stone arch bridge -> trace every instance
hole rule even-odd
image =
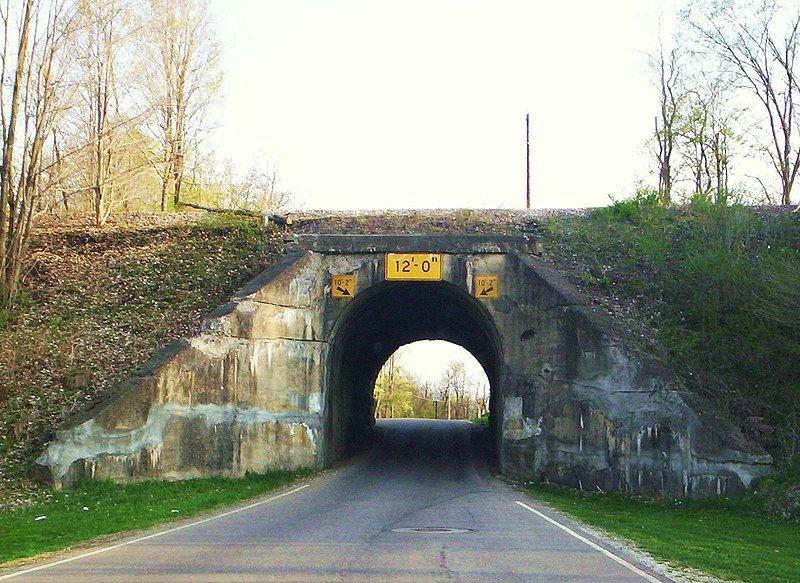
[[[68,486],[85,477],[126,480],[216,475],[237,476],[249,471],[328,465],[344,457],[360,443],[373,425],[373,385],[380,367],[399,346],[422,339],[442,339],[464,346],[482,364],[491,383],[491,425],[499,466],[506,476],[547,480],[582,488],[697,497],[741,491],[770,470],[771,457],[748,441],[707,402],[682,390],[670,368],[643,350],[536,255],[537,242],[516,236],[375,236],[319,235],[301,237],[278,263],[247,285],[227,304],[208,316],[201,334],[166,347],[108,399],[82,413],[57,433],[37,462],[37,473],[56,486]]]

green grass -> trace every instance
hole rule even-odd
[[[118,484],[110,482],[87,482],[75,489],[54,492],[50,501],[0,514],[0,564],[46,552],[58,550],[105,535],[146,528],[168,521],[185,518],[261,495],[291,483],[299,477],[310,475],[309,471],[292,472],[277,471],[264,474],[250,474],[240,479],[208,478],[172,482],[162,481],[148,481],[129,484]],[[35,520],[43,515],[46,519]]]
[[[470,419],[471,422],[485,427],[489,425],[489,413],[486,413],[482,415],[481,416]]]
[[[654,557],[680,567],[697,569],[721,578],[762,583],[800,581],[800,525],[757,514],[761,502],[752,495],[735,499],[721,499],[698,501],[645,500],[609,494],[591,495],[548,485],[530,485],[527,490],[531,496],[584,522],[631,541]]]

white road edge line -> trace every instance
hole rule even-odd
[[[599,551],[610,558],[643,578],[652,583],[662,583],[662,581],[643,571],[627,561],[595,543],[562,524],[540,512],[521,501],[516,501],[517,504],[557,527],[596,550]]]
[[[171,533],[215,520],[253,508],[270,502],[297,492],[309,486],[309,484],[305,484],[291,490],[245,506],[213,516],[166,530],[110,546],[98,549],[76,556],[67,558],[43,565],[15,572],[0,576],[0,580],[4,580],[46,569],[102,553],[119,548],[162,536]]]

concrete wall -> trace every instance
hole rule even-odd
[[[83,477],[118,479],[181,478],[209,475],[238,476],[250,471],[323,465],[345,452],[342,444],[353,437],[352,427],[366,424],[373,374],[398,345],[421,338],[441,338],[458,342],[473,352],[490,371],[500,461],[504,474],[545,479],[584,488],[695,496],[737,492],[770,470],[770,457],[748,442],[704,401],[684,394],[669,368],[644,352],[535,256],[487,244],[454,245],[442,242],[444,283],[430,284],[443,298],[415,312],[396,286],[383,280],[383,252],[403,249],[328,246],[291,254],[207,318],[203,334],[166,348],[108,400],[83,413],[62,429],[38,460],[39,475],[58,486],[71,484]],[[498,274],[502,297],[486,301],[472,299],[473,274]],[[330,298],[331,274],[356,274],[358,292],[356,300]],[[381,303],[409,308],[396,327],[381,319]],[[444,301],[459,307],[448,317],[434,318]],[[435,242],[409,241],[412,248],[436,251]],[[372,321],[376,323],[375,337],[358,345]],[[346,362],[341,354],[362,351]],[[472,323],[461,327],[454,323],[462,318]],[[349,374],[339,374],[344,361]]]
[[[693,497],[735,493],[752,485],[752,480],[770,472],[771,458],[759,448],[747,442],[738,430],[715,412],[709,403],[684,392],[670,368],[653,356],[642,351],[635,338],[627,338],[604,313],[590,307],[585,299],[538,258],[509,254],[503,271],[505,288],[516,290],[490,307],[506,342],[507,376],[504,381],[505,408],[503,418],[503,470],[509,474],[539,478],[588,490],[620,491]]]

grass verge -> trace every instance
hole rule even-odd
[[[633,542],[641,549],[658,559],[679,567],[697,569],[723,579],[751,582],[800,582],[800,524],[758,514],[758,503],[751,495],[739,498],[696,501],[647,500],[611,494],[588,494],[549,485],[535,484],[525,489],[531,496],[583,522]]]
[[[64,549],[72,545],[106,535],[151,527],[158,524],[187,517],[259,496],[287,485],[299,478],[310,475],[310,471],[276,471],[263,474],[249,474],[242,479],[206,478],[171,482],[163,481],[149,481],[127,484],[107,482],[86,482],[76,489],[55,492],[49,501],[3,513],[0,517],[0,564],[52,551]]]

